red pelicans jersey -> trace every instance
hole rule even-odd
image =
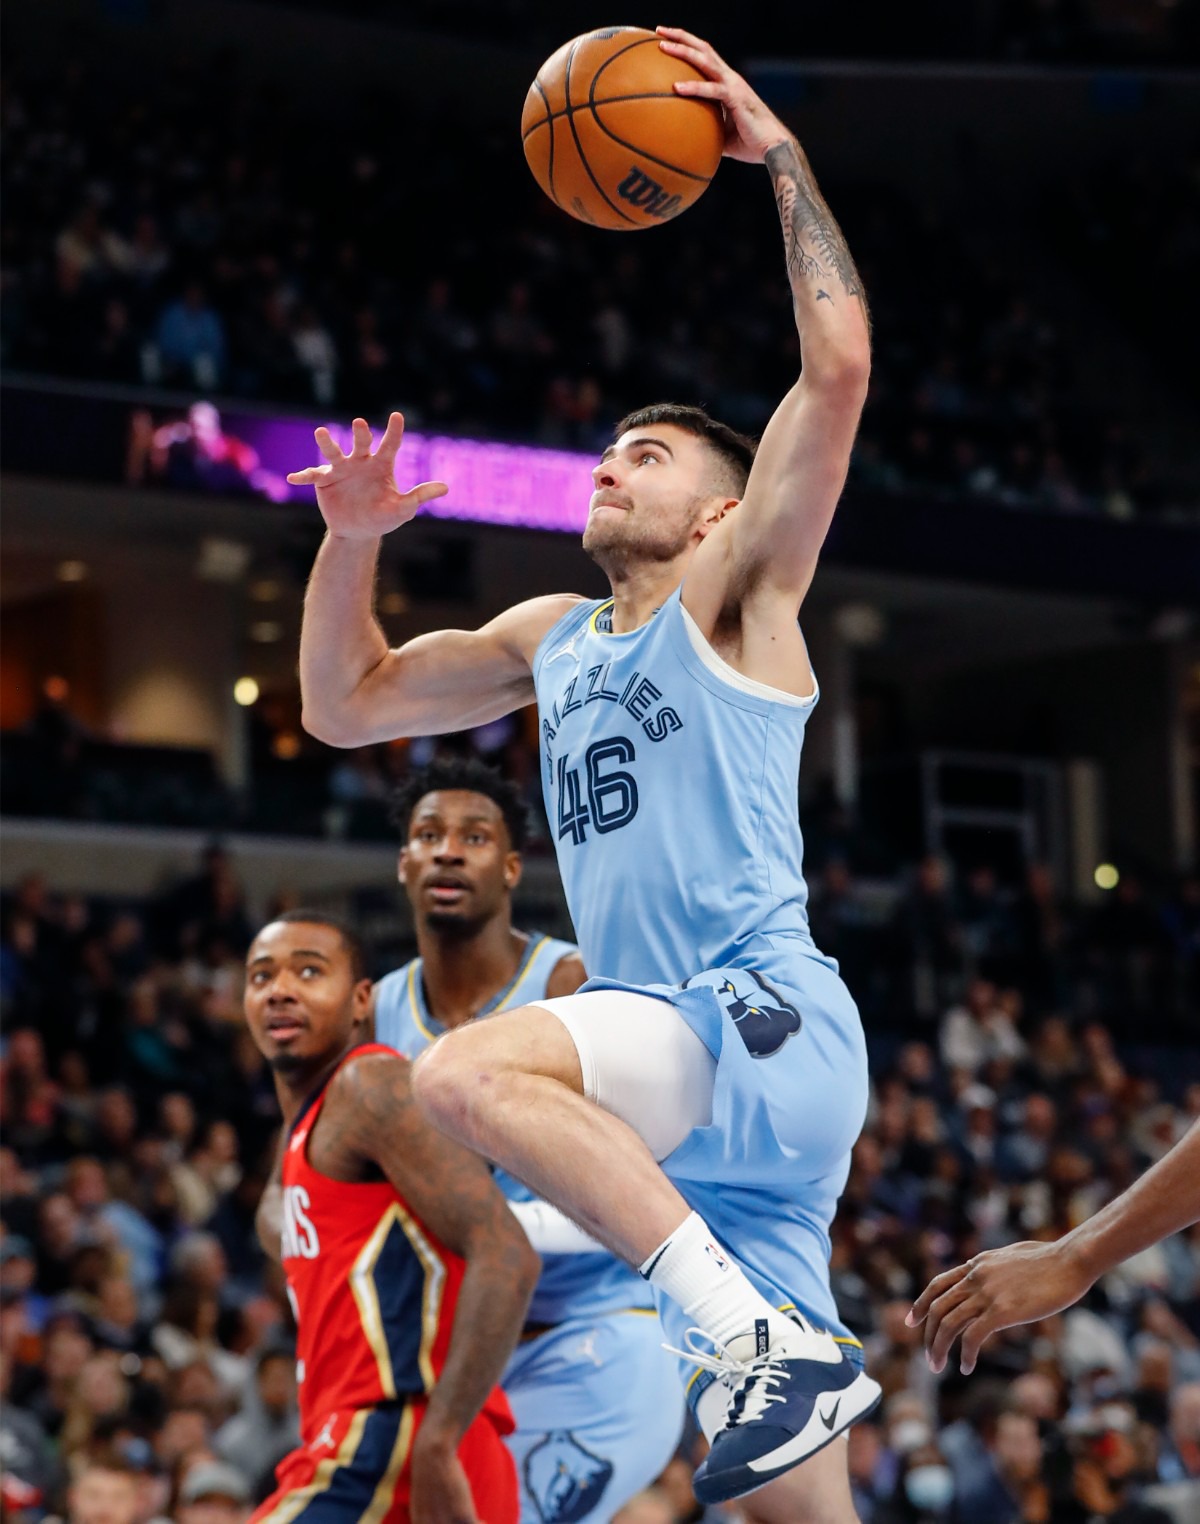
[[[292,1126],[282,1164],[283,1206],[282,1259],[297,1327],[297,1369],[303,1441],[311,1444],[330,1414],[429,1393],[439,1378],[448,1352],[465,1264],[426,1227],[389,1182],[345,1183],[320,1174],[309,1162],[307,1144],[328,1092],[328,1083],[307,1102]],[[514,1427],[505,1400],[497,1389],[483,1409],[503,1434]],[[374,1053],[395,1053],[383,1044],[370,1044],[353,1049],[343,1063]]]

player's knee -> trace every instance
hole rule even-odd
[[[481,1102],[494,1078],[487,1064],[480,1061],[484,1055],[474,1055],[469,1044],[464,1046],[444,1037],[424,1052],[415,1063],[412,1077],[413,1093],[420,1107],[439,1130],[467,1144],[477,1144],[481,1120]]]

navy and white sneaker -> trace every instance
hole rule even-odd
[[[797,1328],[771,1335],[766,1319],[756,1321],[754,1332],[731,1341],[727,1348],[719,1347],[698,1329],[687,1330],[688,1350],[675,1352],[718,1375],[732,1390],[724,1426],[713,1437],[710,1452],[695,1473],[693,1488],[698,1501],[706,1505],[732,1500],[760,1488],[816,1453],[879,1405],[883,1392],[877,1383],[851,1362],[832,1336],[797,1320]],[[695,1348],[693,1335],[713,1344],[712,1356]]]

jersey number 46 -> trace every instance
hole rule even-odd
[[[588,827],[602,834],[621,828],[633,820],[638,810],[639,800],[636,779],[623,767],[635,760],[635,747],[630,739],[620,736],[592,743],[584,753],[582,766],[571,766],[569,754],[563,754],[557,762],[558,806],[558,839],[569,836],[576,846],[586,841]]]

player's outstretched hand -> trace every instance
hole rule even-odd
[[[1074,1304],[1090,1287],[1091,1279],[1062,1240],[1055,1243],[1027,1241],[982,1253],[970,1261],[935,1277],[916,1301],[906,1320],[911,1327],[925,1322],[925,1346],[929,1367],[936,1373],[944,1369],[953,1342],[961,1337],[960,1366],[963,1375],[973,1372],[982,1344],[996,1331],[1049,1317]]]
[[[695,66],[705,77],[703,81],[676,82],[675,91],[681,95],[717,101],[724,110],[726,137],[725,156],[751,163],[761,163],[770,148],[790,139],[792,135],[743,78],[730,67],[708,43],[683,29],[660,26],[656,28],[662,51]]]
[[[423,504],[448,493],[448,485],[437,481],[420,483],[402,494],[395,485],[395,464],[403,437],[404,421],[400,412],[392,412],[377,449],[372,453],[372,432],[364,418],[353,419],[353,448],[347,457],[325,427],[317,428],[314,438],[327,463],[287,474],[291,485],[315,485],[319,509],[330,532],[336,539],[373,540],[411,520]]]
[[[412,1453],[410,1513],[412,1524],[479,1524],[467,1475],[454,1449],[435,1439],[423,1441],[422,1431],[418,1430]]]

